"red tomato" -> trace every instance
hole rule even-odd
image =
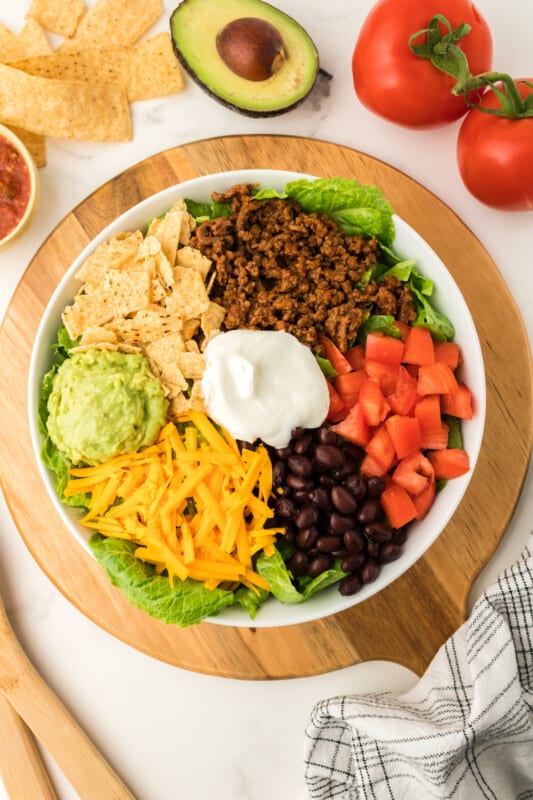
[[[461,476],[470,470],[469,456],[463,449],[455,448],[448,449],[438,450],[428,453],[428,458],[434,469],[436,479],[452,479]]]
[[[366,373],[361,369],[349,373],[337,375],[333,380],[336,391],[347,409],[351,408],[358,400],[361,386],[366,379]]]
[[[450,367],[445,362],[436,362],[433,364],[419,367],[417,388],[419,395],[448,394],[455,392],[458,388],[458,384],[454,374]]]
[[[488,206],[506,210],[533,210],[533,117],[510,119],[472,109],[463,122],[458,134],[457,157],[460,174],[465,185],[472,195]],[[480,105],[486,108],[499,107],[499,100],[493,92],[489,91],[482,97]],[[524,84],[517,83],[521,97],[529,95],[533,90]]]
[[[367,455],[381,467],[384,474],[391,468],[395,460],[396,456],[394,445],[388,432],[385,423],[377,427],[371,438],[365,448]]]
[[[327,383],[329,394],[329,407],[327,419],[331,421],[337,421],[346,415],[347,411],[346,407],[342,399],[330,381],[327,381]]]
[[[443,394],[441,401],[442,412],[463,419],[472,419],[473,414],[472,407],[472,394],[469,388],[465,384],[460,383],[457,391],[451,394]]]
[[[349,411],[347,416],[331,428],[335,432],[358,446],[365,447],[370,438],[370,431],[363,415],[360,403],[358,401]]]
[[[410,331],[405,342],[403,358],[403,363],[418,365],[429,365],[435,363],[435,350],[433,341],[430,331],[426,328],[415,325]]]
[[[402,459],[415,453],[422,447],[422,436],[419,423],[416,418],[397,415],[392,415],[387,418],[385,422],[386,427],[393,444],[397,457]]]
[[[406,491],[397,484],[391,483],[383,492],[381,496],[381,504],[391,525],[395,528],[399,528],[417,517],[417,510],[412,499]]]
[[[460,118],[467,110],[465,99],[451,95],[454,79],[435,68],[429,61],[413,54],[409,48],[409,38],[419,30],[426,28],[434,14],[444,14],[454,29],[461,23],[471,24],[471,30],[458,44],[467,56],[471,72],[476,74],[490,70],[492,60],[492,38],[487,24],[470,0],[427,0],[379,0],[368,15],[360,31],[353,54],[352,67],[355,90],[362,103],[373,112],[395,123],[414,128],[434,127]]]
[[[402,361],[404,345],[401,339],[376,333],[367,335],[365,352],[366,358],[372,360],[391,365],[399,365]]]
[[[432,504],[436,493],[436,487],[434,479],[428,485],[420,494],[411,497],[413,503],[416,509],[416,519],[420,520],[424,518]]]
[[[377,426],[385,419],[390,411],[390,407],[378,383],[369,378],[364,381],[360,389],[359,401],[364,418],[368,426]]]
[[[393,482],[405,489],[411,496],[418,495],[426,489],[430,483],[434,483],[434,470],[429,460],[419,451],[413,454],[413,455],[403,458],[395,469],[392,478]]]
[[[349,372],[352,370],[352,366],[333,342],[325,336],[319,336],[319,342],[322,351],[321,355],[325,358],[329,360],[332,366],[338,374],[344,374]]]

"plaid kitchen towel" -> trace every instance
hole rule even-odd
[[[438,652],[424,675],[412,690],[398,697],[390,693],[333,697],[316,704],[306,731],[305,748],[306,786],[311,800],[476,800],[483,798],[494,800],[533,800],[533,532],[524,553],[477,602],[470,617]]]

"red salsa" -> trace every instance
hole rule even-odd
[[[19,151],[4,137],[0,136],[0,239],[5,237],[18,223],[25,213],[30,197],[30,176],[28,167]]]

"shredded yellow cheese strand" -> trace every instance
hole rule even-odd
[[[71,469],[65,495],[71,496],[79,492],[90,493],[89,509],[81,524],[109,537],[127,539],[137,543],[136,556],[154,565],[158,573],[166,571],[170,580],[192,578],[202,582],[210,589],[229,582],[249,587],[269,589],[267,582],[254,571],[252,557],[261,550],[272,554],[276,534],[285,532],[283,528],[265,528],[265,524],[274,514],[268,503],[272,488],[272,472],[270,459],[264,446],[241,451],[227,431],[218,429],[205,414],[191,410],[180,417],[177,424],[169,423],[162,430],[156,443],[143,451],[119,456],[97,466]]]

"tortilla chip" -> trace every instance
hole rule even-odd
[[[111,302],[101,294],[103,293],[97,289],[87,292],[79,293],[76,297],[73,303],[65,308],[62,315],[63,322],[71,339],[75,340],[82,335],[87,328],[96,325],[102,325],[113,318],[113,307]]]
[[[51,53],[40,57],[11,59],[8,65],[29,74],[52,79],[78,81],[104,85],[122,86],[126,92],[129,102],[166,95],[182,90],[184,85],[178,62],[173,53],[170,37],[167,33],[161,33],[144,43],[133,47],[124,46],[81,49]],[[156,60],[161,57],[161,64]]]
[[[114,333],[101,326],[91,326],[84,331],[80,340],[80,345],[93,345],[106,343],[118,345],[118,336]]]
[[[211,260],[205,256],[200,251],[187,246],[185,246],[180,248],[177,254],[176,265],[194,269],[199,271],[205,281],[208,273],[211,267]]]
[[[75,276],[78,280],[89,283],[98,284],[102,282],[108,269],[126,270],[136,267],[136,257],[143,240],[141,231],[119,233],[111,239],[99,245],[81,266]]]
[[[34,162],[37,167],[42,167],[46,165],[47,161],[45,137],[23,129],[16,126],[8,126],[23,143],[28,150]]]
[[[182,267],[176,267],[174,270],[174,276],[175,280],[174,289],[171,296],[167,297],[165,303],[168,310],[174,312],[180,312],[188,319],[198,317],[209,307],[209,301],[202,278],[199,272]]]
[[[86,11],[85,3],[81,0],[32,0],[27,16],[37,21],[42,27],[51,32],[64,37],[69,37],[73,35],[78,25],[79,21]]]
[[[201,379],[204,373],[205,367],[205,357],[199,353],[186,351],[181,353],[177,353],[175,357],[179,368],[185,378],[189,378],[195,380]]]
[[[190,394],[191,408],[195,410],[201,411],[207,414],[207,408],[203,394],[200,381],[198,381],[193,384]]]
[[[158,308],[149,308],[138,312],[131,317],[113,320],[106,325],[107,329],[112,331],[122,340],[133,344],[144,345],[172,333],[183,331],[183,321],[181,316],[176,314],[167,314]]]
[[[80,82],[53,80],[30,75],[0,63],[0,117],[7,125],[15,125],[39,134],[63,138],[97,141],[121,141],[132,140],[132,131],[130,113],[126,95],[122,87],[98,86]]]
[[[215,330],[219,330],[226,313],[226,309],[222,306],[214,302],[210,301],[208,306],[201,316],[200,321],[201,328],[204,334],[208,336]]]
[[[44,32],[36,20],[31,19],[26,22],[19,35],[15,34],[4,26],[0,24],[0,59],[2,63],[15,59],[21,59],[36,56],[42,56],[51,53],[52,49]]]
[[[131,45],[138,41],[141,37],[161,15],[163,10],[161,0],[98,0],[80,20],[74,35],[63,43],[60,47],[60,51],[92,47],[104,47],[126,45]]]
[[[193,406],[192,399],[188,397],[181,392],[171,399],[169,406],[168,412],[171,419],[177,420],[180,414],[190,410]]]
[[[133,312],[148,308],[150,298],[150,277],[146,272],[140,269],[126,271],[118,270],[109,270],[97,291],[101,292],[112,304],[114,311],[113,317],[124,317]]]
[[[178,365],[177,358],[184,350],[184,341],[182,335],[177,332],[165,336],[148,344],[145,349],[145,354],[153,371],[170,389],[170,396],[176,396],[177,392],[188,389],[188,383]]]

